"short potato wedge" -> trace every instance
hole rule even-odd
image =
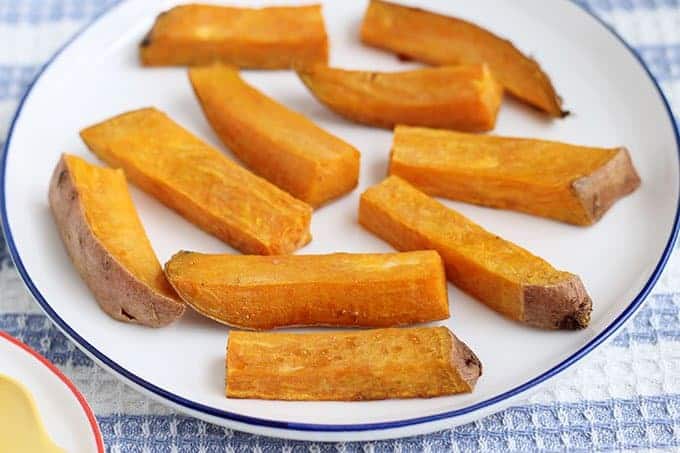
[[[592,303],[579,277],[573,274],[555,269],[547,262],[524,249],[485,230],[462,215],[424,194],[397,176],[390,176],[381,183],[365,191],[360,200],[359,223],[401,251],[430,249],[438,251],[443,259],[448,278],[452,283],[505,316],[532,326],[548,329],[582,329],[589,324]]]
[[[296,255],[271,257],[232,255],[211,255],[189,252],[178,252],[165,266],[166,277],[186,303],[200,313],[221,323],[241,328],[260,330],[294,326],[387,327],[434,321],[449,318],[449,311],[445,274],[441,259],[436,251],[418,251],[409,253],[365,254]]]
[[[122,171],[97,167],[76,156],[63,154],[55,169],[49,187],[49,204],[62,239],[74,265],[93,294],[103,311],[116,320],[153,327],[162,327],[180,318],[186,306],[177,296],[165,277],[135,209]]]
[[[227,346],[226,395],[231,398],[254,398],[258,399],[311,401],[318,400],[344,401],[377,400],[392,398],[426,398],[472,391],[482,372],[482,364],[470,348],[445,327],[425,327],[400,329],[380,329],[352,332],[310,333],[302,334],[276,333],[230,332]]]
[[[390,162],[390,174],[399,176],[426,193],[471,203],[504,209],[510,209],[578,225],[590,225],[596,222],[617,200],[634,191],[640,184],[640,179],[625,148],[594,148],[541,140],[477,135],[430,129],[398,126],[395,130]]]
[[[562,109],[562,100],[556,93],[551,81],[536,61],[525,55],[510,42],[472,23],[416,8],[408,7],[381,0],[370,0],[361,28],[361,39],[365,44],[395,52],[402,57],[418,60],[433,65],[488,64],[494,75],[510,94],[553,117],[562,117],[569,114]]]
[[[245,68],[268,69],[287,69],[298,63],[326,62],[328,58],[328,41],[320,5],[293,7],[241,8],[195,4],[188,4],[174,7],[158,16],[154,25],[140,45],[140,56],[142,64],[148,66],[183,65],[201,65],[219,61]]]
[[[319,64],[297,69],[298,75],[318,100],[339,114],[354,121],[380,127],[392,128],[398,124],[444,128],[472,132],[488,131],[494,128],[498,111],[502,100],[503,88],[495,79],[486,65],[466,65],[423,69],[389,73],[341,70]]]
[[[219,64],[210,66],[191,68],[189,74],[192,85],[208,120],[223,143],[237,155],[251,170],[299,199],[317,207],[352,190],[358,183],[360,154],[354,147],[325,131],[301,114],[293,111],[265,95],[244,81],[235,68]]]
[[[130,180],[196,225],[244,253],[261,254],[287,254],[308,243],[310,239],[309,227],[312,210],[310,206],[239,166],[180,126],[158,109],[146,108],[122,114],[82,130],[80,135],[92,152],[111,166],[124,169]]]

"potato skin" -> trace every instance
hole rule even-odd
[[[73,179],[62,156],[53,173],[49,188],[49,204],[63,242],[75,267],[92,292],[103,311],[116,320],[153,327],[161,327],[167,325],[180,318],[184,312],[185,304],[158,293],[127,270],[107,250],[88,225],[85,212]]]
[[[622,147],[612,159],[603,166],[591,174],[575,180],[572,184],[572,188],[583,207],[587,217],[583,223],[589,225],[598,221],[617,200],[634,191],[640,186],[641,182],[640,178],[634,167],[627,149]]]
[[[571,330],[582,329],[589,325],[592,308],[592,301],[578,276],[574,275],[567,279],[552,285],[529,285],[523,287],[523,307],[522,322],[535,327],[553,329]],[[553,302],[546,305],[545,300]]]

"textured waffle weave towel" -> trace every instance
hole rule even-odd
[[[680,450],[680,260],[676,251],[652,294],[639,312],[611,342],[565,373],[523,404],[470,424],[434,434],[397,440],[362,443],[319,444],[272,439],[231,431],[178,414],[124,386],[77,350],[41,313],[25,290],[7,254],[4,243],[0,243],[0,329],[26,342],[62,369],[84,393],[97,415],[109,452],[166,452],[279,451],[464,451],[468,452],[511,451]],[[5,138],[8,125],[20,97],[37,70],[62,43],[97,14],[117,0],[0,0],[0,144]],[[680,0],[581,0],[582,4],[610,24],[639,51],[666,93],[677,114],[680,109]]]

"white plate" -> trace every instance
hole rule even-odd
[[[104,453],[104,444],[95,416],[85,399],[72,382],[44,357],[20,341],[0,331],[0,373],[10,377],[23,384],[33,396],[41,418],[50,437],[56,444],[70,453],[90,453],[95,452]]]
[[[443,398],[344,403],[235,400],[224,398],[224,353],[228,329],[191,313],[175,325],[158,331],[112,321],[100,309],[68,260],[45,202],[49,176],[61,152],[68,151],[95,161],[78,137],[80,128],[127,110],[154,105],[214,145],[223,149],[205,120],[182,68],[144,69],[137,64],[137,45],[157,14],[176,2],[131,0],[113,8],[63,50],[42,73],[23,102],[10,133],[1,173],[4,177],[3,220],[9,246],[18,269],[34,296],[54,322],[90,356],[136,387],[192,415],[241,430],[285,437],[324,440],[385,438],[427,432],[470,421],[503,408],[526,391],[572,365],[608,337],[635,311],[654,283],[667,258],[675,236],[679,188],[678,139],[667,104],[645,67],[618,37],[573,2],[536,0],[455,2],[411,1],[419,6],[467,18],[513,40],[522,49],[537,58],[552,77],[573,116],[551,122],[516,102],[506,100],[495,133],[605,146],[628,145],[643,181],[640,190],[616,204],[595,227],[581,228],[516,213],[446,202],[487,228],[582,277],[595,303],[590,328],[576,332],[547,332],[528,328],[502,317],[450,286],[452,318],[445,323],[478,353],[485,370],[474,393]],[[313,241],[301,253],[390,251],[390,247],[356,225],[359,194],[384,177],[392,133],[346,122],[317,103],[290,71],[247,71],[244,77],[267,93],[355,145],[363,154],[359,189],[315,213],[312,226]],[[333,65],[390,70],[415,66],[399,62],[393,55],[361,46],[356,35],[366,2],[327,1],[324,12],[331,39]],[[151,240],[162,262],[179,249],[219,252],[231,251],[225,244],[202,232],[137,189],[132,193]]]

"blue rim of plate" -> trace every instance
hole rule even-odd
[[[8,153],[15,125],[33,88],[44,72],[64,50],[85,31],[123,2],[118,1],[100,13],[65,43],[41,68],[28,86],[12,119],[0,162],[0,215],[7,245],[16,268],[27,287],[46,314],[65,334],[81,348],[111,370],[133,383],[165,400],[187,409],[210,416],[255,426],[287,430],[318,432],[354,432],[393,429],[432,422],[462,416],[502,402],[518,395],[560,373],[578,361],[597,347],[619,329],[640,306],[654,286],[666,264],[674,246],[678,233],[680,217],[680,193],[672,230],[660,259],[650,277],[640,292],[619,316],[599,334],[579,350],[549,370],[523,384],[494,397],[457,410],[415,418],[386,422],[358,424],[316,424],[279,421],[246,416],[197,403],[167,391],[133,374],[110,359],[74,331],[52,308],[34,284],[24,266],[13,239],[9,225],[6,208],[6,167]],[[611,27],[578,0],[567,0],[575,5],[605,28],[627,49],[643,68],[656,89],[667,112],[674,131],[679,162],[680,162],[680,135],[676,121],[667,99],[653,75],[638,53]]]

